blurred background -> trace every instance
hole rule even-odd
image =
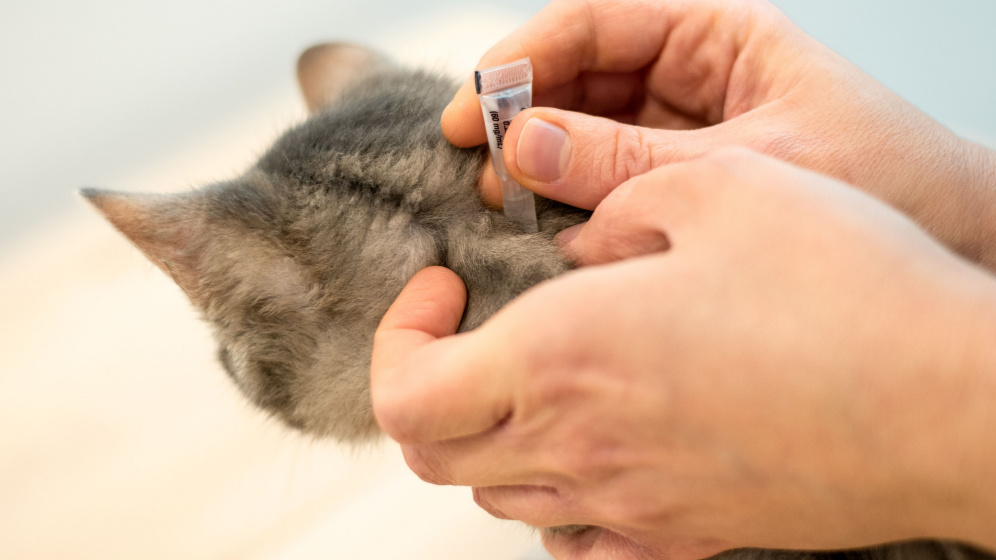
[[[495,521],[475,508],[466,489],[429,487],[410,474],[391,443],[355,450],[307,440],[286,431],[245,406],[215,362],[208,333],[177,289],[77,199],[73,190],[82,186],[148,191],[181,190],[241,173],[284,128],[305,116],[293,82],[295,57],[309,45],[326,40],[349,40],[377,47],[400,59],[466,76],[486,48],[541,8],[540,1],[345,0],[175,0],[168,2],[42,0],[31,2],[0,1],[0,558],[197,558],[504,559],[541,558],[533,533],[517,525]],[[798,24],[957,133],[996,147],[996,3],[986,0],[842,0],[832,3],[779,0],[779,4]]]

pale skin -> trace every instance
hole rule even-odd
[[[556,109],[535,109],[515,120],[507,139],[505,163],[518,180],[538,193],[595,211],[590,222],[559,237],[581,269],[529,290],[474,332],[454,336],[466,298],[460,278],[438,266],[418,273],[392,307],[377,332],[372,367],[372,395],[378,422],[403,448],[411,469],[430,482],[473,486],[476,501],[492,514],[540,527],[579,524],[601,527],[578,536],[546,536],[545,545],[557,558],[700,558],[735,547],[822,549],[847,548],[910,538],[950,538],[996,549],[996,279],[981,266],[993,266],[993,153],[959,140],[797,30],[764,3],[661,2],[657,3],[562,2],[553,4],[485,56],[481,68],[530,55],[536,70],[537,102],[612,117],[600,118]],[[571,149],[545,155],[560,178],[528,176],[519,164],[542,175],[552,168],[519,147],[530,120],[540,118],[569,132]],[[444,115],[443,130],[456,145],[484,141],[478,104],[464,88]],[[843,183],[798,166],[849,181],[892,206]],[[484,177],[484,193],[495,193],[491,178]]]

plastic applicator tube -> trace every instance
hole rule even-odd
[[[505,215],[519,224],[528,232],[538,231],[534,194],[520,185],[507,173],[502,154],[504,136],[513,118],[523,110],[531,107],[532,99],[532,69],[530,59],[526,58],[508,64],[475,72],[475,83],[482,110],[489,141],[492,163],[502,187],[502,196]]]

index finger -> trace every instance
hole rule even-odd
[[[496,363],[486,347],[481,347],[470,333],[454,335],[460,323],[466,299],[465,286],[456,274],[442,267],[431,267],[421,271],[413,277],[384,316],[376,333],[371,361],[371,397],[377,422],[387,434],[401,444],[419,444],[471,435],[485,431],[505,418],[512,409],[506,377],[493,375],[488,365]]]
[[[653,3],[630,3],[593,0],[584,2],[572,0],[552,3],[524,25],[489,50],[480,61],[478,68],[491,67],[529,56],[533,65],[535,105],[546,105],[598,113],[616,110],[632,102],[640,82],[627,74],[637,72],[657,58],[663,46],[667,28],[663,6]],[[442,115],[443,133],[455,146],[468,147],[487,142],[473,80],[467,80]],[[611,72],[604,80],[591,77],[579,81],[582,88],[564,87],[581,78],[585,72]],[[587,100],[587,106],[578,104]],[[592,102],[604,107],[595,107]]]

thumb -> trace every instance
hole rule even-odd
[[[401,444],[417,444],[469,435],[485,431],[506,417],[511,409],[503,377],[491,375],[487,364],[497,363],[486,348],[479,348],[471,332],[453,336],[459,326],[466,299],[465,287],[457,275],[443,267],[431,267],[421,271],[413,277],[384,316],[376,333],[371,361],[371,395],[375,417],[383,430]]]
[[[740,200],[751,187],[751,179],[771,174],[772,160],[741,148],[723,148],[691,160],[662,166],[628,180],[607,194],[594,211],[589,221],[566,229],[558,234],[557,239],[565,253],[580,266],[596,265],[668,251],[683,250],[695,242],[707,241],[718,230],[715,220],[719,219],[732,208],[737,215],[749,211]]]
[[[674,185],[675,167],[663,167],[658,170],[630,179],[608,194],[595,209],[589,221],[566,229],[556,236],[563,251],[579,266],[597,265],[666,251],[672,247],[669,230],[676,214],[687,208],[688,204],[677,199],[680,195]]]
[[[589,210],[594,209],[607,194],[626,181],[665,164],[692,159],[701,155],[716,145],[717,127],[694,130],[662,130],[623,124],[609,119],[550,108],[535,108],[526,111],[513,120],[505,138],[504,161],[509,173],[525,187],[544,197]],[[487,200],[492,191],[500,192],[500,186],[488,184],[498,178],[485,177],[482,184]]]

